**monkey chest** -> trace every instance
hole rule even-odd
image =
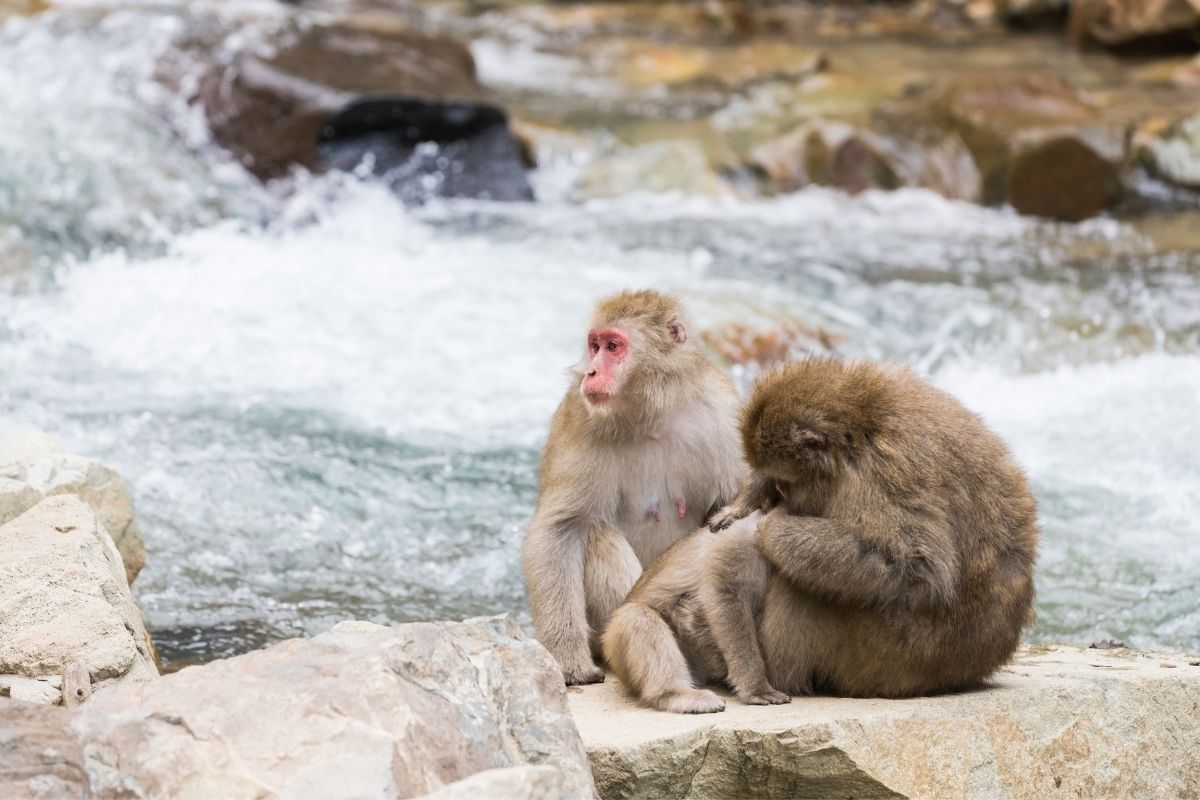
[[[716,482],[699,470],[694,451],[690,458],[676,442],[651,442],[626,454],[625,465],[619,484],[618,525],[644,567],[664,550],[699,526],[717,494]]]

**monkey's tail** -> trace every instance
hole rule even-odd
[[[661,615],[648,606],[635,602],[626,602],[615,611],[607,626],[602,638],[602,651],[609,666],[625,686],[651,707],[669,710],[676,698],[690,696],[696,692],[690,669],[673,632]]]

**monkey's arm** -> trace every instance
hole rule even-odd
[[[709,530],[715,532],[724,530],[735,522],[748,516],[755,511],[769,511],[777,502],[778,494],[774,482],[756,473],[751,473],[746,476],[738,493],[729,504],[711,516],[709,523]]]
[[[764,518],[758,529],[757,541],[767,559],[782,573],[802,587],[847,602],[870,605],[901,604],[909,608],[931,610],[948,607],[955,595],[959,564],[952,547],[929,526],[911,518],[890,520],[886,528],[816,517],[790,515],[780,508]]]
[[[537,638],[557,660],[568,685],[603,681],[603,672],[594,662],[591,651],[584,582],[586,538],[581,520],[561,497],[549,494],[540,501],[523,543],[523,568],[529,606]]]

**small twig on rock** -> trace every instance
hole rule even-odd
[[[77,660],[69,664],[63,674],[62,686],[63,704],[69,708],[77,707],[92,694],[90,671],[84,662]]]

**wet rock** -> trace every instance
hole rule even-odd
[[[291,640],[257,652],[182,670],[140,687],[118,686],[98,692],[73,715],[32,716],[23,705],[0,702],[0,735],[16,733],[14,758],[26,780],[75,780],[75,796],[124,797],[131,786],[150,797],[293,798],[404,798],[428,795],[446,800],[478,797],[583,798],[594,794],[587,758],[570,714],[561,675],[547,651],[523,634],[510,617],[455,623],[420,623],[389,628],[364,622],[344,623],[311,640]],[[0,796],[11,796],[5,783],[5,759],[0,759]],[[61,741],[56,754],[46,755],[46,741]]]
[[[874,134],[844,122],[819,120],[805,124],[777,139],[760,144],[751,151],[751,164],[765,175],[769,190],[777,192],[790,192],[809,185],[830,186],[854,193],[873,188],[894,189],[901,183],[889,155]]]
[[[119,551],[127,583],[132,584],[145,563],[145,548],[129,490],[115,470],[99,461],[65,453],[52,437],[39,433],[22,433],[0,439],[0,525],[33,507],[44,497],[68,494],[76,495],[91,507]]]
[[[570,695],[571,707],[588,751],[601,798],[790,797],[1030,798],[1055,797],[1190,797],[1200,794],[1200,751],[1180,745],[1200,738],[1200,716],[1190,712],[1200,701],[1200,670],[1174,668],[1187,664],[1187,656],[1040,646],[1025,649],[987,688],[953,695],[905,700],[854,699],[819,697],[796,698],[786,706],[746,706],[731,700],[725,712],[708,715],[676,715],[639,708],[611,678]]]
[[[1111,207],[1119,197],[1121,172],[1124,161],[1123,129],[1104,123],[1098,110],[1061,76],[1043,72],[978,74],[952,80],[881,108],[877,121],[889,130],[913,137],[928,136],[931,128],[957,135],[969,151],[981,176],[981,200],[987,204],[1011,203],[1021,211],[1059,219],[1077,220]],[[1041,171],[1053,166],[1053,181]]]
[[[130,595],[122,559],[94,510],[74,495],[56,495],[40,500],[34,507],[0,527],[0,694],[48,703],[61,701],[61,675],[75,664],[83,664],[93,685],[136,683],[157,677],[158,673],[141,616]],[[14,678],[39,679],[41,686]]]
[[[1181,47],[1194,48],[1194,37],[1200,30],[1200,0],[1071,0],[1068,21],[1068,30],[1072,38],[1079,42],[1088,39],[1107,45],[1117,46],[1141,43],[1153,48],[1177,49]]]
[[[703,196],[733,195],[733,189],[713,171],[703,150],[697,143],[685,140],[652,143],[621,149],[588,165],[582,172],[575,187],[578,194],[586,198],[611,198],[638,191],[658,193],[675,192]]]
[[[643,39],[625,39],[605,42],[591,49],[593,59],[617,65],[616,74],[621,81],[633,87],[654,88],[701,84],[732,89],[770,80],[798,81],[821,71],[828,65],[827,55],[819,51],[780,40],[758,39],[746,43],[713,45],[656,42]]]
[[[1200,114],[1174,123],[1159,121],[1158,125],[1141,129],[1135,137],[1137,158],[1157,178],[1175,186],[1200,191]]]
[[[469,52],[459,43],[419,34],[395,25],[355,26],[342,24],[291,30],[269,54],[241,51],[227,68],[216,69],[200,83],[199,98],[209,118],[214,137],[261,178],[277,177],[297,165],[313,170],[343,168],[363,162],[367,170],[425,195],[484,197],[494,199],[530,199],[532,195],[516,143],[509,132],[505,111],[486,101]]]
[[[1070,221],[1079,221],[1101,213],[1115,204],[1121,192],[1120,172],[1124,159],[1123,143],[1116,130],[1099,127],[1078,127],[1062,131],[1033,130],[1014,139],[1009,171],[1008,200],[1019,213]]]

